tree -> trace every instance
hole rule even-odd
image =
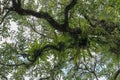
[[[15,79],[16,80],[21,80],[26,78],[26,76],[32,80],[39,77],[39,80],[95,80],[99,80],[100,78],[104,78],[107,80],[117,80],[120,75],[120,47],[119,49],[120,41],[120,25],[119,18],[120,0],[113,1],[115,0],[107,0],[105,1],[97,0],[43,0],[1,0],[0,15],[1,19],[0,26],[0,34],[2,41],[0,47],[0,71],[1,69],[0,75],[2,79],[8,79],[9,75],[11,75],[9,79],[11,80]]]

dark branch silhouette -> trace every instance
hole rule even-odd
[[[38,18],[42,18],[46,20],[47,20],[47,23],[48,21],[50,25],[57,30],[63,32],[67,32],[71,33],[80,34],[81,33],[81,29],[79,28],[74,28],[74,29],[69,27],[68,25],[67,27],[68,23],[68,16],[69,10],[73,8],[77,2],[77,0],[72,0],[70,4],[67,6],[66,7],[64,13],[65,17],[65,21],[64,24],[60,24],[56,21],[54,20],[52,16],[51,16],[46,12],[41,12],[43,11],[38,12],[28,9],[23,9],[20,4],[21,4],[20,1],[21,0],[15,1],[17,0],[12,0],[13,6],[9,9],[13,11],[14,11],[20,15],[25,15],[23,16],[30,15],[31,15]]]
[[[21,0],[12,0],[12,7],[8,9],[11,9],[9,10],[14,11],[20,15],[25,16],[29,15],[33,16],[37,18],[42,18],[46,20],[51,26],[52,27],[61,32],[67,32],[71,34],[81,34],[82,32],[80,28],[79,27],[73,28],[69,27],[68,23],[69,19],[69,11],[76,5],[77,1],[78,0],[73,0],[70,2],[71,3],[67,5],[64,10],[64,22],[65,23],[61,24],[54,20],[52,16],[51,16],[46,12],[41,12],[43,11],[37,12],[33,10],[27,9],[23,9],[21,5]],[[60,51],[64,49],[65,48],[62,48],[64,44],[58,43],[57,45],[53,45],[49,44],[44,46],[40,49],[36,50],[34,53],[32,61],[29,57],[28,59],[29,61],[34,62],[36,61],[38,57],[40,57],[41,54],[46,50],[52,49],[58,51]]]
[[[116,71],[114,78],[114,80],[116,80],[118,76],[120,73],[120,69]]]
[[[90,25],[90,26],[95,27],[96,27],[96,25],[92,23],[89,17],[89,15],[88,17],[85,13],[84,17],[88,22]]]
[[[46,12],[41,12],[43,11],[37,12],[33,10],[27,9],[23,9],[21,5],[21,0],[11,0],[12,4],[13,5],[9,8],[4,8],[7,9],[8,9],[8,11],[3,18],[0,24],[2,24],[2,22],[3,22],[5,18],[11,10],[12,11],[13,11],[19,14],[20,15],[25,16],[30,15],[28,16],[33,16],[37,18],[42,18],[46,20],[51,26],[52,27],[57,30],[61,32],[67,32],[71,34],[71,35],[73,34],[81,34],[82,32],[81,28],[78,27],[74,28],[69,27],[68,23],[69,24],[68,20],[69,22],[69,11],[77,4],[77,0],[73,0],[65,7],[64,12],[64,20],[63,24],[58,23],[56,20],[55,21],[51,15]],[[34,58],[30,59],[29,57],[31,56],[27,56],[28,60],[32,62],[33,64],[37,59],[37,58],[41,56],[42,53],[43,55],[43,52],[47,50],[52,50],[50,49],[54,50],[59,51],[65,50],[64,49],[65,44],[61,42],[56,45],[54,45],[48,44],[39,49],[35,51],[34,55],[32,57]],[[26,65],[25,63],[15,64],[8,64],[0,63],[1,65],[8,66],[17,66]],[[34,31],[36,30],[34,29],[33,29]],[[68,47],[71,48],[71,46]],[[32,26],[31,24],[30,26]],[[43,36],[45,36],[44,34]],[[77,36],[79,35],[75,35]]]
[[[0,26],[2,24],[4,20],[7,16],[9,14],[10,10],[8,10],[4,16],[2,18],[0,22]]]
[[[44,34],[39,32],[40,31],[37,31],[34,25],[34,21],[33,19],[33,24],[32,24],[28,22],[29,25],[32,30],[41,36],[45,37],[49,39],[54,39],[50,36],[48,36]]]
[[[64,50],[65,46],[66,45],[62,42],[60,42],[56,45],[52,44],[54,45],[50,44],[48,44],[44,46],[39,49],[37,49],[34,51],[34,55],[32,56],[33,58],[34,59],[30,59],[29,56],[27,57],[29,61],[31,61],[33,64],[44,52],[44,51],[48,50],[46,51],[51,50],[55,50],[60,52]]]
[[[77,1],[78,0],[72,0],[70,4],[66,6],[66,8],[64,10],[64,14],[65,18],[64,21],[64,25],[65,27],[68,26],[69,22],[68,24],[69,18],[69,11],[76,5]]]

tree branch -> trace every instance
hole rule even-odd
[[[4,74],[0,73],[1,77],[2,77],[6,80],[8,80],[8,79]]]
[[[31,15],[38,18],[42,18],[48,21],[50,25],[54,26],[52,27],[60,31],[64,32],[65,30],[62,28],[61,28],[60,24],[55,21],[48,13],[44,12],[40,11],[42,12],[38,12],[31,10],[27,9],[23,9],[22,7],[17,5],[18,3],[14,0],[12,0],[13,6],[11,9],[13,10],[11,11],[14,11],[21,15],[25,15],[23,16],[27,15]]]
[[[26,65],[26,66],[28,65],[24,63],[16,64],[7,64],[0,62],[0,65],[7,66],[11,67],[16,66],[16,67]]]
[[[12,0],[12,4],[14,9],[20,9],[21,7],[21,0]]]
[[[84,17],[88,22],[90,25],[91,26],[92,26],[93,28],[97,26],[93,24],[90,19],[87,15],[84,15]]]
[[[72,0],[70,4],[66,6],[66,8],[64,10],[64,15],[65,19],[64,20],[64,24],[63,24],[66,28],[69,24],[68,25],[69,14],[69,10],[70,10],[76,5],[77,1],[78,0]]]
[[[23,16],[27,15],[31,15],[38,18],[42,18],[46,20],[47,20],[47,21],[52,27],[61,32],[67,32],[71,33],[80,34],[81,33],[81,29],[79,28],[75,28],[73,29],[65,25],[69,24],[68,23],[68,14],[69,10],[73,8],[77,1],[78,0],[73,0],[65,9],[64,15],[65,13],[65,20],[64,24],[60,24],[51,17],[53,16],[51,16],[46,12],[41,12],[43,11],[38,12],[31,10],[27,9],[23,9],[21,6],[17,6],[21,3],[18,3],[14,0],[12,0],[13,6],[14,7],[9,8],[13,11],[14,11],[20,15],[24,15]]]
[[[87,65],[83,63],[84,67],[85,65],[86,70],[87,70],[95,76],[96,80],[98,80],[97,74],[96,74],[95,70],[90,67],[91,68],[87,67]]]
[[[50,36],[48,36],[37,31],[35,27],[30,23],[28,21],[28,23],[33,31],[40,35],[40,36],[47,37],[49,39],[54,39]]]
[[[38,79],[41,80],[47,80],[51,77],[49,76],[47,77]]]
[[[49,50],[63,51],[65,47],[65,44],[62,42],[60,42],[56,45],[48,44],[44,46],[39,49],[36,49],[34,53],[32,61],[29,57],[27,57],[29,61],[31,61],[33,64],[38,58],[39,57],[43,54],[44,51]]]
[[[9,14],[10,10],[8,10],[1,20],[0,25],[2,24],[4,20],[7,16]]]
[[[114,80],[116,80],[118,76],[120,73],[120,69],[116,71],[114,78]]]

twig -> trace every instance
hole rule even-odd
[[[40,35],[44,37],[46,37],[50,39],[54,39],[52,37],[45,35],[39,32],[35,29],[35,26],[34,28],[32,24],[28,22],[28,23],[33,31]]]
[[[28,65],[24,63],[16,64],[7,64],[0,62],[0,65],[12,67],[15,66],[19,66]]]
[[[1,20],[0,25],[1,25],[8,14],[9,14],[10,10],[8,10]]]
[[[8,79],[4,74],[0,73],[0,74],[4,79],[8,80]]]

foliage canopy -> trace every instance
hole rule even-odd
[[[1,79],[5,79],[14,80],[12,79],[18,80],[22,80],[26,78],[26,77],[32,80],[36,78],[40,80],[98,80],[102,78],[109,80],[116,80],[120,79],[120,39],[120,0],[2,0],[0,3],[0,35],[1,39],[0,46],[0,68],[1,72],[0,73]]]

